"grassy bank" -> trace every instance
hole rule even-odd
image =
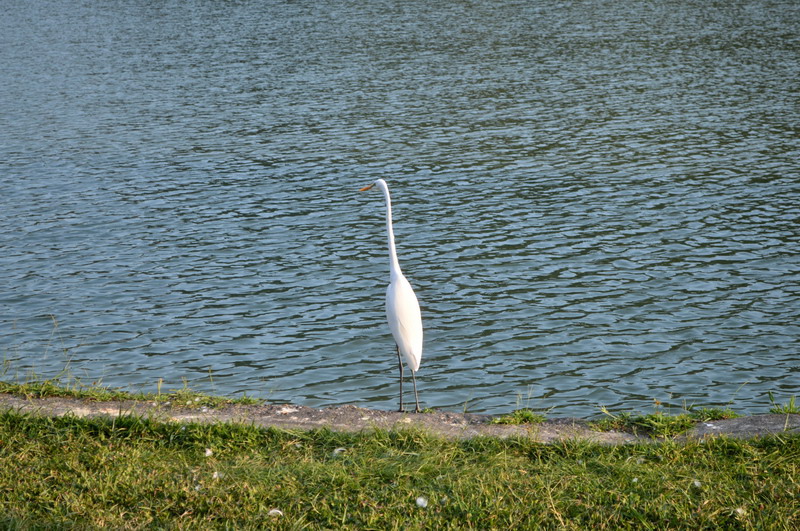
[[[608,447],[582,442],[542,445],[524,439],[447,441],[414,431],[344,434],[327,431],[291,432],[240,425],[171,424],[132,417],[116,419],[43,418],[10,412],[0,414],[0,528],[62,527],[297,528],[543,528],[749,528],[796,529],[800,526],[800,436],[784,436],[748,441],[721,439],[680,444],[674,442]]]

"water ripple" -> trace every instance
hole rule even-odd
[[[159,379],[216,393],[250,395],[317,406],[351,403],[384,408],[396,407],[396,367],[382,303],[388,272],[381,198],[355,191],[378,176],[391,182],[400,261],[421,299],[427,340],[419,382],[425,406],[497,412],[525,404],[575,415],[594,414],[599,406],[646,409],[654,400],[765,409],[767,392],[798,395],[800,278],[800,191],[796,85],[799,7],[791,2],[760,0],[751,3],[513,2],[445,5],[437,2],[284,4],[275,3],[83,6],[52,0],[44,7],[14,5],[0,22],[0,67],[8,74],[0,104],[0,226],[0,345],[12,371],[56,375],[66,366],[81,378],[152,391]]]

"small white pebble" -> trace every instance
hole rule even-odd
[[[633,478],[632,481],[633,483],[637,483],[639,482],[639,478]]]
[[[281,510],[277,509],[271,509],[268,513],[269,516],[283,516],[284,513]]]
[[[738,508],[737,508],[735,512],[736,512],[738,516],[742,516],[746,515],[746,511],[744,508],[740,507]]]
[[[422,496],[421,496],[416,498],[416,504],[421,508],[426,508],[428,504],[428,499]]]
[[[199,396],[198,398],[197,396],[194,400],[194,402],[199,402],[200,400]]]
[[[333,455],[336,456],[346,451],[346,449],[342,447],[340,447],[333,450]]]
[[[220,476],[219,472],[215,471],[212,475],[212,478],[216,480],[219,479],[220,479],[221,475]]]
[[[205,456],[208,457],[212,456],[213,455],[213,451],[209,448],[206,448],[205,451]]]
[[[695,479],[693,482],[693,486],[697,488],[700,488],[701,486],[701,482],[699,480]]]

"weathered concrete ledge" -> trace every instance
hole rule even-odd
[[[373,429],[396,429],[413,427],[447,438],[469,438],[477,436],[491,436],[500,437],[523,436],[546,444],[570,439],[585,440],[605,444],[623,444],[637,442],[653,442],[652,438],[618,431],[600,432],[590,430],[587,421],[575,418],[563,418],[551,419],[537,425],[506,425],[490,424],[492,416],[437,411],[429,413],[419,414],[372,410],[351,406],[344,406],[322,409],[291,405],[234,405],[217,408],[183,408],[146,401],[133,401],[107,402],[55,397],[47,398],[30,398],[0,393],[0,411],[11,410],[44,416],[113,417],[132,414],[162,421],[211,423],[218,422],[235,422],[293,430],[305,430],[327,428],[337,431],[355,432]],[[701,423],[679,438],[683,440],[704,438],[723,435],[739,438],[747,438],[779,434],[800,434],[800,414],[767,414]]]

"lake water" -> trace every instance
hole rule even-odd
[[[388,180],[392,193],[400,263],[421,301],[426,336],[418,384],[423,407],[498,413],[524,406],[551,410],[553,416],[598,414],[598,407],[650,412],[655,399],[670,405],[732,406],[739,411],[764,412],[770,390],[780,402],[800,392],[800,5],[790,1],[390,1],[105,1],[7,1],[0,19],[0,341],[7,379],[56,376],[64,369],[84,382],[144,391],[188,385],[199,391],[320,407],[344,404],[390,409],[397,406],[397,362],[383,307],[388,268],[382,196],[357,190],[378,177]]]

